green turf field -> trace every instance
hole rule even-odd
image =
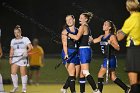
[[[60,90],[62,86],[62,84],[42,84],[38,86],[34,85],[28,85],[28,86],[27,89],[28,87],[27,93],[61,93]],[[124,91],[120,88],[117,86],[113,84],[108,84],[110,85],[105,85],[104,88],[103,93],[124,93]],[[92,91],[91,87],[87,84],[86,85],[86,93],[92,93]],[[12,85],[6,85],[4,86],[7,93],[8,91],[9,93],[10,89],[12,89]],[[76,85],[76,89],[77,93],[79,93],[79,85]],[[19,87],[19,91],[16,93],[21,93],[21,84]],[[68,93],[70,93],[69,89],[68,88]]]
[[[44,67],[41,68],[40,84],[41,85],[37,86],[34,85],[28,86],[28,93],[60,93],[60,89],[65,81],[67,77],[67,71],[66,71],[64,66],[62,64],[56,71],[54,68],[57,63],[61,61],[61,59],[59,58],[46,58]],[[4,59],[0,59],[0,72],[2,75],[4,79],[11,79],[10,74],[10,66],[8,62],[8,60]],[[102,58],[97,58],[93,59],[90,65],[90,72],[93,77],[97,83],[97,74],[99,70],[100,66],[102,62]],[[118,58],[118,61],[117,76],[120,78],[127,84],[128,84],[128,80],[127,75],[124,71],[124,62],[125,62],[124,58]],[[105,93],[123,93],[122,89],[115,85],[113,85],[112,80],[111,82],[110,80],[108,85],[105,85],[104,92]],[[89,85],[87,83],[86,90],[87,92],[85,93],[91,93],[91,89]],[[8,91],[12,88],[12,85],[5,85],[5,90]],[[79,88],[79,87],[77,84],[76,89],[78,92]],[[21,82],[20,79],[19,77],[19,82]],[[78,82],[76,83],[78,84]],[[19,76],[20,78],[20,75]]]

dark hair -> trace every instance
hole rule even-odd
[[[21,32],[21,30],[20,25],[15,25],[17,26],[13,29],[16,30],[17,30]]]
[[[63,27],[63,29],[65,29],[69,26],[65,23]],[[67,15],[66,17],[70,16],[74,19],[75,19],[74,15]]]
[[[105,21],[108,22],[109,22],[111,29],[110,28],[111,34],[116,34],[116,27],[114,23],[110,20]]]
[[[34,38],[32,42],[37,42],[35,43],[39,44],[39,40],[36,38]]]
[[[82,13],[82,15],[83,15],[88,19],[87,22],[88,23],[89,23],[93,16],[92,12],[88,12],[86,13]]]
[[[72,14],[66,16],[66,17],[70,16],[74,19],[75,19],[74,15],[70,15]]]

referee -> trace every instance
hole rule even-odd
[[[129,13],[130,11],[130,17],[126,19],[123,26],[121,30],[118,31],[117,36],[118,40],[121,41],[126,35],[127,39],[126,45],[127,49],[127,57],[126,66],[126,70],[128,74],[129,80],[131,86],[131,90],[130,93],[140,93],[140,55],[139,57],[140,53],[140,14],[139,9],[140,11],[140,5],[138,1],[139,0],[127,0],[126,3],[126,7],[128,11]]]

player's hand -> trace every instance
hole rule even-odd
[[[23,54],[23,57],[27,57],[28,55],[27,51],[26,53],[25,51]]]
[[[89,41],[87,42],[93,42],[93,37],[91,36],[89,36]]]
[[[65,31],[61,34],[67,36],[68,36],[69,33]]]
[[[111,42],[112,41],[108,40],[108,44],[111,44]]]
[[[30,67],[30,64],[28,62],[26,66],[29,67]]]
[[[68,54],[66,54],[64,58],[66,60],[68,60],[69,56],[68,58]]]

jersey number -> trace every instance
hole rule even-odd
[[[19,45],[17,45],[17,49],[19,49]]]
[[[105,51],[104,46],[101,46],[101,50],[104,55]]]

